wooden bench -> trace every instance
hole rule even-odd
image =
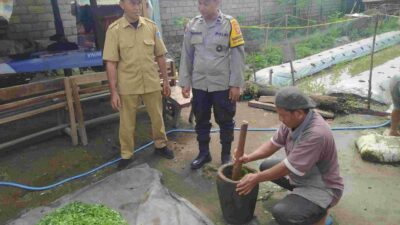
[[[10,87],[0,89],[0,126],[19,120],[36,116],[48,112],[56,110],[65,110],[69,112],[69,122],[63,124],[61,120],[57,122],[58,126],[50,128],[9,141],[0,144],[0,150],[10,146],[35,137],[59,130],[63,130],[66,128],[70,128],[70,132],[68,132],[74,145],[78,145],[78,137],[75,131],[76,129],[75,116],[73,108],[72,97],[69,86],[69,80],[66,78],[55,79]]]
[[[80,75],[69,77],[72,95],[73,95],[73,99],[76,117],[78,122],[77,131],[81,139],[82,144],[84,145],[88,144],[88,140],[86,132],[86,125],[92,123],[111,119],[119,117],[119,113],[116,113],[96,118],[89,121],[85,121],[83,113],[84,111],[81,102],[87,100],[105,97],[109,96],[108,82],[106,72],[99,72],[99,73]],[[172,60],[167,60],[167,73],[172,92],[171,96],[167,98],[163,98],[163,114],[172,116],[173,120],[173,125],[177,126],[182,107],[186,107],[190,105],[190,100],[182,101],[180,87],[176,86],[176,81],[177,77],[176,73],[175,64]],[[162,77],[160,77],[161,85],[163,81]]]
[[[172,117],[172,126],[176,129],[179,125],[179,120],[181,113],[182,108],[191,106],[191,99],[189,98],[183,98],[182,93],[182,88],[179,86],[171,86],[171,96],[168,98],[163,98],[164,116],[168,114]]]

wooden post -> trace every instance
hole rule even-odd
[[[292,60],[289,61],[291,69],[292,82],[292,86],[295,86],[295,81],[294,72],[294,68]]]
[[[267,27],[265,33],[265,49],[268,49],[269,33],[269,28],[270,26],[269,25],[271,24],[267,23]]]
[[[87,145],[88,144],[88,140],[86,130],[83,114],[82,107],[79,94],[79,86],[72,78],[71,80],[72,91],[74,102],[75,108],[79,126],[79,132],[81,139],[81,141],[83,145]]]
[[[285,39],[287,42],[288,38],[288,28],[287,30],[288,24],[288,15],[285,15],[285,29],[286,27],[285,32]]]
[[[368,104],[367,108],[370,109],[371,100],[372,92],[372,77],[373,73],[374,59],[375,46],[376,40],[377,30],[379,19],[379,15],[380,14],[376,15],[375,22],[374,35],[373,39],[372,50],[370,64],[370,71],[369,78],[368,99]]]
[[[70,125],[71,131],[71,137],[72,143],[74,146],[78,145],[77,125],[76,126],[75,114],[73,104],[73,100],[72,91],[70,83],[70,78],[65,78],[64,80],[66,99],[69,116]]]
[[[313,0],[309,1],[308,5],[307,14],[307,24],[306,37],[310,36],[309,35],[310,29],[309,25],[310,27],[310,17],[312,16],[310,16],[312,8],[312,1]]]
[[[272,81],[273,77],[272,79],[273,75],[273,69],[270,69],[269,72],[269,85],[272,85]]]
[[[247,132],[248,127],[248,123],[247,121],[243,121],[241,127],[239,140],[237,149],[235,153],[235,158],[238,159],[243,156],[245,143]],[[232,180],[235,181],[239,180],[239,178],[241,174],[242,163],[236,162],[233,166],[232,176]]]
[[[259,20],[259,21],[260,26],[263,22],[263,17],[262,19],[263,11],[262,4],[261,0],[258,0],[259,16],[258,14]]]

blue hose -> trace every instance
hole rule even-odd
[[[111,165],[121,160],[120,156],[119,158],[113,160],[91,170],[86,172],[63,180],[58,182],[51,185],[40,187],[29,186],[13,182],[8,182],[0,181],[0,187],[3,186],[13,187],[23,189],[30,191],[42,191],[54,188],[68,182],[87,176],[95,172]],[[364,126],[346,127],[338,127],[332,128],[333,131],[360,130],[371,129],[375,129],[387,126],[392,122],[389,120],[379,125]],[[167,132],[167,134],[178,133],[195,133],[195,130],[189,129],[175,129]],[[248,131],[253,131],[272,132],[278,130],[275,128],[249,128]],[[155,142],[151,141],[135,150],[134,153],[137,153],[145,149],[150,146]],[[212,129],[210,133],[214,133],[219,131],[219,129]],[[241,128],[236,128],[233,130],[239,131]]]

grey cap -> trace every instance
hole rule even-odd
[[[275,103],[276,107],[285,109],[289,110],[306,109],[314,108],[316,107],[316,103],[308,96],[301,91],[296,87],[286,87],[279,90],[276,94],[275,99]]]

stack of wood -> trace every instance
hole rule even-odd
[[[362,108],[355,106],[350,102],[345,99],[347,98],[341,97],[328,96],[320,95],[310,95],[310,98],[314,100],[317,104],[317,109],[313,109],[326,119],[332,119],[336,116],[334,115],[340,113],[346,114],[349,113],[353,113],[366,114],[378,116],[388,116],[390,113],[383,112]],[[275,96],[260,96],[259,100],[253,100],[248,103],[249,107],[259,108],[271,111],[276,111],[276,107],[274,103],[275,101]]]

